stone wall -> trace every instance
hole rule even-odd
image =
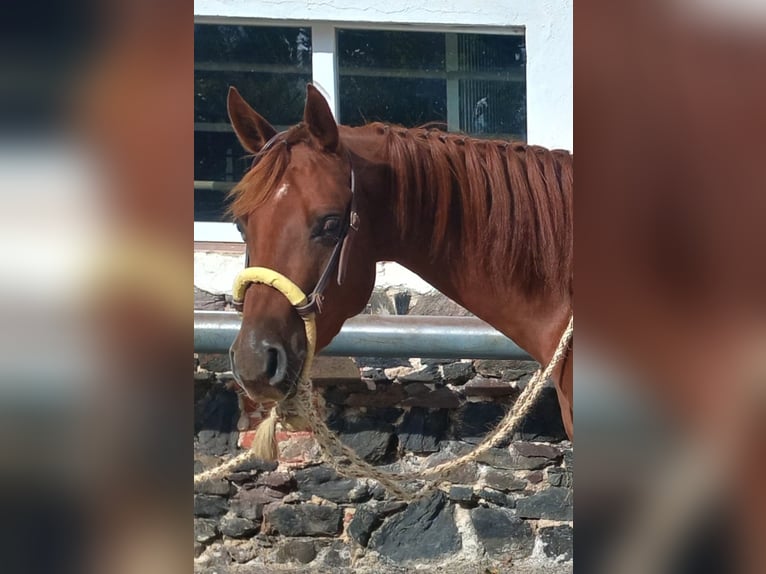
[[[344,478],[320,461],[311,433],[279,433],[280,462],[259,461],[241,467],[225,479],[196,487],[194,503],[196,572],[411,572],[572,572],[572,447],[564,434],[554,389],[548,385],[536,407],[510,442],[455,470],[433,492],[408,504],[390,495],[375,481]],[[410,471],[431,466],[470,451],[510,408],[538,365],[530,361],[461,361],[365,358],[345,359],[319,357],[312,378],[327,400],[327,425],[369,462],[394,471]],[[204,355],[195,357],[195,473],[217,465],[248,445],[254,428],[268,407],[244,403],[242,415],[225,356]]]

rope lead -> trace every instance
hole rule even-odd
[[[316,349],[316,332],[315,313],[302,317],[306,331],[307,353],[299,378],[296,394],[273,407],[268,418],[259,425],[251,448],[219,466],[193,476],[195,485],[211,480],[222,478],[251,459],[277,459],[276,424],[282,421],[297,430],[307,429],[312,431],[321,451],[323,459],[339,474],[347,477],[376,480],[391,493],[404,500],[411,500],[438,487],[436,481],[457,467],[476,459],[489,449],[495,447],[512,434],[540,396],[544,384],[566,354],[573,335],[573,318],[572,314],[550,362],[544,370],[538,369],[513,406],[494,430],[472,451],[458,458],[424,470],[419,475],[384,472],[365,461],[330,431],[320,413],[324,412],[324,402],[320,394],[315,393],[309,377]],[[243,270],[234,281],[233,300],[242,302],[248,285],[252,283],[267,284],[282,293],[294,307],[305,305],[308,300],[300,288],[287,278],[274,270],[260,267],[250,267]],[[430,477],[419,491],[414,493],[400,486],[407,481],[424,480],[424,476]]]

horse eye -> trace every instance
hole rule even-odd
[[[240,234],[244,242],[245,241],[246,243],[246,238],[245,229],[241,222],[242,221],[237,220],[235,223],[236,227]]]
[[[323,224],[322,230],[322,234],[327,235],[333,235],[337,234],[340,226],[340,222],[338,218],[328,218]]]
[[[329,244],[338,240],[341,229],[342,219],[337,215],[328,215],[318,220],[312,230],[311,235],[312,239],[321,241],[321,242]]]

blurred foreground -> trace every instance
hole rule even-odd
[[[192,388],[187,375],[191,360],[193,99],[192,90],[192,5],[179,2],[112,2],[6,6],[5,10],[0,80],[0,310],[0,498],[3,518],[0,548],[3,572],[185,572],[191,565],[191,442]]]
[[[762,168],[766,150],[766,10],[760,2],[608,2],[588,0],[576,4],[575,83],[577,157],[576,218],[578,353],[575,369],[575,417],[577,430],[575,570],[583,573],[766,572],[766,441],[766,171]]]

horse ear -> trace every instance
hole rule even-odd
[[[314,136],[325,150],[333,152],[337,149],[339,142],[339,134],[337,125],[327,102],[318,89],[311,84],[307,84],[307,97],[304,112],[304,122],[313,136]]]
[[[242,146],[250,153],[258,153],[262,148],[277,132],[271,124],[249,106],[235,88],[231,86],[228,93],[227,108],[231,124]]]

